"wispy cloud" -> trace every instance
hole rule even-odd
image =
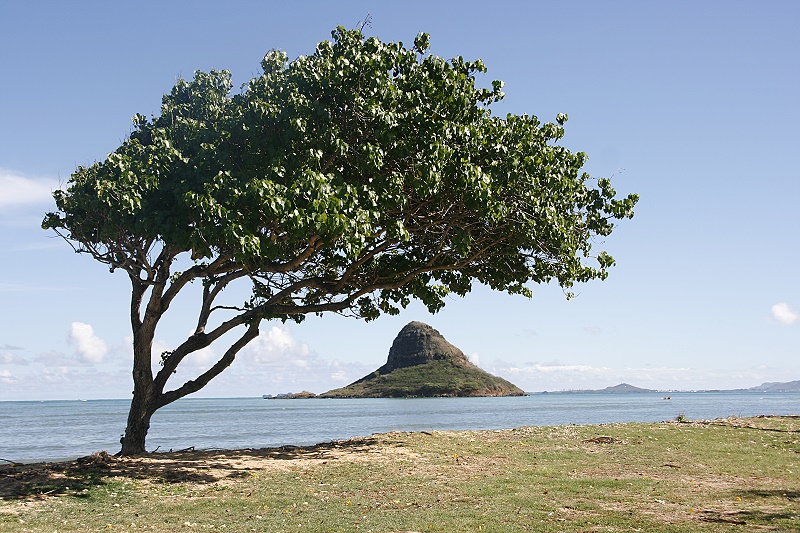
[[[68,289],[42,286],[14,283],[0,283],[0,293],[32,292],[60,292]]]
[[[0,345],[0,350],[21,350],[24,348],[20,347],[11,345],[6,343],[7,344],[4,344]]]
[[[0,197],[0,208],[15,206],[41,205],[53,202],[52,192],[60,187],[58,181],[50,178],[33,178],[5,169],[0,168],[0,190],[4,192]]]
[[[757,371],[753,369],[734,369],[724,372],[716,372],[687,367],[652,367],[648,366],[619,368],[576,364],[564,364],[559,362],[516,364],[498,362],[485,370],[509,380],[527,391],[587,389],[599,389],[625,382],[640,387],[660,390],[675,389],[688,390],[749,387],[757,385],[764,381],[774,380],[774,376],[769,370]]]
[[[71,358],[62,352],[55,350],[48,350],[50,351],[41,352],[36,355],[33,361],[45,368],[49,367],[66,366],[71,366],[79,363],[73,358]]]
[[[786,303],[777,303],[771,307],[771,317],[781,323],[787,325],[791,325],[800,321],[800,315],[795,311]]]
[[[106,342],[95,335],[94,331],[91,325],[79,322],[73,322],[71,325],[68,341],[71,345],[75,346],[76,352],[84,361],[91,363],[99,363],[103,362],[108,350]]]
[[[33,364],[29,367],[19,367],[19,372],[15,372],[0,370],[0,400],[23,400],[70,399],[81,398],[85,399],[102,398],[130,398],[130,371],[104,371],[95,366],[77,365],[72,364],[36,368]]]
[[[0,364],[11,365],[29,365],[29,361],[26,359],[15,354],[6,352],[4,353],[0,352]]]

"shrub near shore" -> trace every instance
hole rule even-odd
[[[90,530],[153,531],[313,532],[390,531],[656,531],[796,531],[800,530],[800,417],[759,417],[710,421],[586,426],[531,427],[494,431],[388,433],[309,447],[155,454],[144,458],[119,460],[101,454],[69,464],[4,467],[0,472],[0,531],[79,531]]]

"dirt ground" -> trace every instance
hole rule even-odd
[[[395,462],[398,458],[415,459],[418,455],[396,444],[396,439],[404,433],[387,433],[379,436],[356,438],[304,447],[286,446],[275,448],[228,450],[188,450],[165,453],[155,453],[140,457],[116,457],[103,451],[73,461],[46,463],[18,464],[0,464],[0,499],[31,499],[44,498],[69,490],[75,490],[94,475],[186,483],[222,483],[247,476],[251,472],[286,471],[344,459],[350,462]]]
[[[382,434],[301,447],[287,446],[274,448],[227,450],[187,450],[165,453],[154,453],[139,457],[115,457],[103,451],[68,462],[20,464],[0,464],[0,499],[34,499],[73,490],[82,484],[91,483],[94,476],[125,477],[134,479],[186,483],[218,483],[245,477],[251,472],[287,471],[336,461],[382,463],[388,464],[403,460],[415,462],[419,469],[426,470],[426,459],[421,455],[404,446],[415,434],[404,432],[390,432]],[[556,431],[561,438],[579,439],[577,426],[561,426],[550,428],[521,428],[506,430],[466,431],[442,431],[435,434],[471,442],[484,442],[513,440],[546,430]],[[715,425],[773,431],[771,419],[781,419],[782,432],[800,433],[800,417],[764,417],[745,419],[729,418],[710,421],[696,421],[680,423],[680,427],[704,427]],[[458,461],[465,475],[493,474],[498,461],[472,455],[469,460],[463,457]],[[605,445],[628,445],[625,440],[599,435],[579,442],[580,447],[590,453],[595,453]],[[709,488],[725,488],[739,483],[722,475],[704,480]],[[665,464],[661,474],[666,478],[680,479],[682,474],[678,465]],[[614,475],[613,471],[601,469],[593,474],[600,476]],[[623,426],[625,424],[611,424],[604,427]]]

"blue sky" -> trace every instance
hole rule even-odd
[[[227,371],[198,395],[249,396],[306,389],[319,392],[351,382],[383,364],[395,334],[410,320],[427,321],[484,368],[531,391],[604,387],[624,381],[645,387],[665,389],[729,388],[800,379],[799,174],[796,158],[800,147],[800,3],[795,1],[551,2],[367,2],[31,2],[0,2],[0,255],[0,400],[72,398],[127,398],[130,392],[129,283],[39,228],[42,216],[53,205],[49,192],[65,183],[76,166],[104,159],[129,134],[133,114],[158,114],[161,96],[181,77],[212,68],[232,70],[236,87],[258,73],[261,57],[272,48],[284,49],[291,58],[310,53],[338,25],[353,27],[370,13],[372,21],[365,33],[410,44],[420,30],[431,34],[432,54],[483,59],[489,70],[484,80],[503,79],[507,96],[494,113],[529,113],[549,121],[562,111],[570,116],[563,144],[590,155],[586,170],[595,177],[612,176],[618,192],[642,195],[634,220],[622,222],[612,236],[596,244],[618,260],[608,280],[578,287],[578,298],[567,302],[558,286],[536,286],[533,300],[499,294],[480,287],[432,317],[416,303],[400,315],[369,323],[337,316],[314,317],[299,325],[269,324]],[[186,299],[158,335],[158,348],[173,348],[192,327],[192,301]],[[195,356],[175,379],[192,378],[224,350],[218,347]]]

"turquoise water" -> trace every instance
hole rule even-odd
[[[208,399],[184,398],[160,410],[153,417],[147,443],[149,450],[164,450],[194,447],[198,449],[258,448],[285,445],[305,445],[389,431],[496,429],[535,425],[594,424],[617,422],[653,422],[670,420],[682,415],[690,419],[704,419],[765,414],[800,414],[800,393],[715,392],[711,393],[669,393],[670,400],[663,399],[665,393],[576,394],[566,393],[503,398],[357,399],[264,400],[260,398]],[[127,400],[0,402],[0,459],[17,462],[69,459],[104,450],[114,453],[119,450],[119,438],[124,430],[128,406]]]

